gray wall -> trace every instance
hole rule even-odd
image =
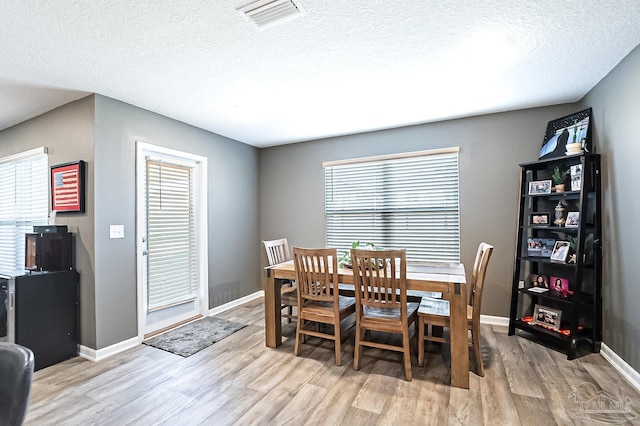
[[[577,105],[562,105],[461,119],[268,148],[260,150],[260,199],[262,240],[287,236],[291,246],[323,247],[325,243],[324,228],[324,172],[321,162],[334,160],[456,146],[460,148],[461,261],[471,266],[479,243],[485,241],[495,246],[488,274],[483,301],[482,314],[508,317],[513,267],[518,201],[519,163],[537,159],[548,121],[576,111]]]
[[[81,277],[81,306],[80,343],[88,348],[101,349],[137,336],[136,248],[135,243],[135,141],[141,141],[208,157],[209,308],[214,307],[259,290],[260,286],[259,206],[258,149],[133,106],[99,95],[92,95],[0,132],[0,156],[6,156],[41,146],[49,147],[49,165],[79,160],[87,161],[87,190],[86,213],[58,215],[57,224],[68,224],[72,232],[76,233],[76,265]],[[125,224],[125,239],[109,239],[110,224]]]
[[[95,118],[95,249],[96,263],[95,278],[96,294],[97,348],[103,348],[137,335],[135,215],[135,142],[140,141],[208,157],[209,304],[211,308],[259,290],[260,280],[258,265],[260,261],[259,232],[259,220],[258,149],[107,97],[96,95]],[[125,224],[125,239],[109,239],[110,224]]]
[[[634,216],[640,212],[640,199],[637,192],[640,182],[640,144],[637,139],[640,132],[640,46],[633,51],[582,100],[583,107],[593,107],[595,141],[602,156],[603,167],[603,288],[604,342],[636,370],[640,372],[640,310],[637,305],[640,300],[640,263],[634,259],[639,250],[637,240],[640,235],[639,223]]]
[[[86,213],[66,213],[57,215],[56,223],[60,225],[68,225],[75,238],[75,265],[80,274],[80,341],[86,346],[95,347],[96,338],[95,330],[94,255],[93,214],[93,202],[94,192],[92,191],[94,174],[94,108],[93,95],[61,107],[0,132],[0,157],[2,157],[42,146],[48,147],[49,166],[79,160],[86,160],[87,186],[85,205]]]

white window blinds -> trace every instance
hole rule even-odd
[[[349,249],[353,241],[372,242],[382,248],[407,248],[407,260],[425,261],[459,262],[460,241],[459,212],[459,181],[458,148],[454,149],[399,156],[401,158],[364,159],[351,162],[338,162],[325,166],[325,191],[326,243],[328,247],[336,247],[339,251]]]
[[[19,270],[24,270],[25,233],[33,232],[33,225],[46,225],[48,220],[49,203],[48,196],[48,161],[46,152],[43,147],[23,153],[0,159],[0,272],[12,273]]]
[[[194,201],[194,171],[192,167],[162,162],[147,158],[146,162],[147,212],[147,260],[148,312],[193,300],[197,297],[196,251],[194,230],[195,226]]]

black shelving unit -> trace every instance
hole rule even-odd
[[[602,338],[602,310],[601,289],[602,273],[601,190],[600,155],[584,153],[520,164],[521,169],[519,210],[510,313],[509,336],[521,331],[523,336],[543,341],[551,347],[567,354],[568,359],[574,359],[578,352],[578,346],[587,342],[592,352],[599,352]],[[555,166],[562,170],[568,170],[580,168],[580,179],[566,180],[567,192],[530,193],[530,183],[550,180]],[[579,223],[570,228],[559,222],[555,223],[556,207],[560,204],[565,208],[561,218],[566,219],[569,212],[579,213]],[[569,254],[564,261],[552,256],[553,247],[557,241],[568,241],[570,246]],[[536,308],[552,313],[550,322],[533,320]],[[549,214],[549,223],[532,223],[532,214]],[[546,288],[546,285],[534,285],[533,277],[542,276],[549,289],[538,293],[537,288]],[[553,289],[555,281],[566,283],[559,292]],[[558,312],[561,320],[559,325],[554,323]]]
[[[7,311],[4,317],[6,327],[0,327],[0,340],[19,344],[33,350],[36,371],[74,357],[78,355],[78,333],[79,295],[78,291],[79,273],[74,270],[47,272],[31,272],[19,275],[0,275],[0,301],[4,301]]]

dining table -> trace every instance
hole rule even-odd
[[[469,389],[469,358],[467,316],[467,289],[464,265],[459,263],[407,263],[407,290],[408,296],[417,292],[431,292],[442,293],[442,298],[448,300],[450,304],[450,332],[451,386]],[[296,280],[296,273],[293,261],[288,261],[264,268],[265,281],[265,342],[267,347],[276,348],[282,344],[281,293],[281,282]],[[353,286],[354,282],[353,269],[344,267],[338,269],[338,282],[342,285]]]

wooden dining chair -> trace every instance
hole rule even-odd
[[[263,245],[267,260],[268,265],[271,266],[291,260],[290,249],[286,238],[282,238],[280,239],[263,241]],[[295,317],[293,314],[293,307],[297,306],[297,294],[295,282],[291,281],[283,281],[281,288],[281,308],[287,310],[284,316],[288,318],[290,324]]]
[[[353,266],[356,297],[356,331],[354,361],[354,369],[359,370],[363,346],[395,351],[403,353],[403,357],[406,380],[412,381],[410,353],[410,344],[409,327],[417,318],[418,303],[407,301],[406,266],[406,250],[367,250],[351,249],[351,257]],[[366,339],[370,331],[375,331],[398,334],[402,336],[402,344],[398,346]]]
[[[298,357],[300,345],[301,336],[313,336],[335,341],[335,351],[336,365],[341,365],[341,321],[356,311],[354,298],[340,295],[338,289],[338,266],[336,249],[306,249],[294,247],[294,261],[298,294],[298,316],[294,354]],[[333,325],[333,334],[321,332],[319,327],[314,330],[307,328],[309,322]]]
[[[487,267],[494,247],[482,241],[479,246],[474,263],[470,285],[470,301],[467,307],[467,326],[472,335],[472,345],[475,356],[478,376],[484,376],[484,372],[480,342],[480,319],[482,295]],[[429,327],[450,327],[450,318],[449,301],[433,299],[424,297],[418,311],[418,366],[424,366],[424,341],[447,342],[446,337],[435,336],[429,332]]]

